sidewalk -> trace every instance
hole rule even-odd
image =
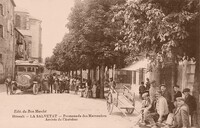
[[[6,92],[6,88],[5,84],[0,84],[0,93],[5,92]]]

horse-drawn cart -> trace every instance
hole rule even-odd
[[[110,88],[110,90],[107,97],[107,109],[110,115],[112,113],[114,105],[116,107],[126,116],[126,113],[121,109],[125,109],[128,114],[132,114],[135,108],[135,103],[134,96],[126,86],[123,86],[123,88],[113,89],[115,88]]]

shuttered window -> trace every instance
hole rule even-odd
[[[0,13],[3,17],[4,14],[4,11],[3,6],[4,5],[0,4]]]
[[[0,37],[3,38],[4,36],[4,30],[3,25],[0,25]]]

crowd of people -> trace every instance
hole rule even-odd
[[[149,82],[149,79],[147,79],[147,82],[145,87],[144,82],[141,82],[141,86],[139,88],[139,93],[142,100],[141,120],[141,124],[145,125],[149,124],[152,128],[156,128],[161,125],[166,128],[189,128],[189,127],[194,125],[195,119],[194,113],[195,113],[197,108],[197,104],[194,97],[190,93],[190,89],[188,88],[183,89],[182,94],[179,90],[179,86],[177,85],[173,87],[174,92],[172,93],[167,90],[167,86],[163,84],[162,85],[158,85],[157,86],[156,81]]]
[[[42,86],[42,91],[45,93],[71,93],[69,92],[76,94],[80,94],[81,97],[92,98],[99,98],[100,96],[100,88],[99,83],[98,81],[94,81],[92,84],[91,80],[82,79],[84,80],[82,81],[81,82],[81,78],[75,77],[71,77],[67,75],[63,74],[64,75],[52,74],[50,75],[45,75],[42,81],[40,82]],[[78,93],[79,92],[81,93]]]

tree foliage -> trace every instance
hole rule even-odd
[[[123,66],[124,58],[127,53],[121,50],[115,48],[115,46],[118,41],[124,39],[120,32],[121,27],[117,24],[113,23],[111,20],[114,15],[113,11],[112,11],[111,7],[117,4],[125,3],[125,0],[75,0],[75,4],[71,11],[71,13],[68,18],[69,22],[65,26],[70,30],[64,37],[61,43],[58,43],[54,49],[53,53],[56,58],[56,62],[58,66],[58,70],[67,71],[72,70],[85,69],[89,69],[94,68],[101,65],[109,66],[113,66],[115,63],[119,66]]]
[[[123,19],[123,23],[122,32],[126,35],[124,39],[124,44],[127,49],[131,51],[131,58],[133,58],[141,53],[145,54],[146,53],[152,53],[156,54],[156,59],[162,62],[167,58],[169,58],[176,54],[177,59],[181,59],[182,57],[186,55],[190,57],[195,57],[196,52],[195,49],[198,43],[199,39],[198,34],[200,28],[194,27],[199,25],[199,0],[139,0],[137,1],[132,1],[122,6],[114,6],[115,14],[114,21],[118,20]]]

